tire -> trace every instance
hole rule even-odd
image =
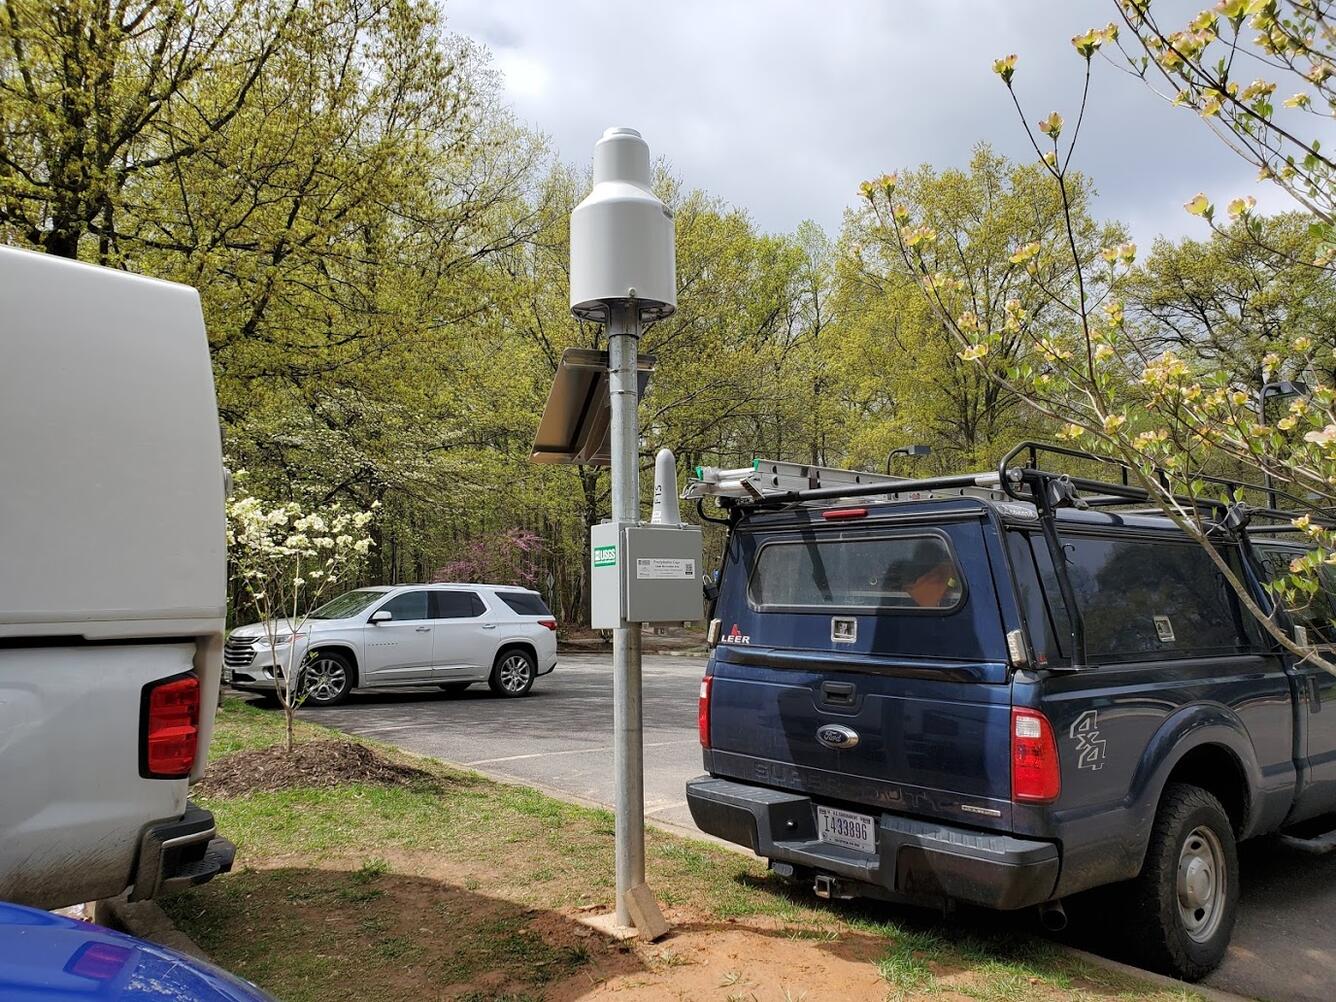
[[[509,698],[523,697],[529,693],[536,677],[536,666],[533,656],[518,648],[510,648],[499,652],[487,684],[495,694]]]
[[[461,694],[471,686],[471,682],[452,682],[440,684],[439,688],[443,690],[450,695],[457,695]]]
[[[1173,783],[1166,788],[1157,813],[1141,874],[1124,888],[1126,913],[1124,926],[1134,958],[1145,967],[1189,981],[1197,981],[1217,967],[1225,955],[1236,917],[1239,894],[1239,868],[1234,830],[1226,813],[1217,798],[1199,787]]]
[[[313,652],[302,676],[305,693],[304,703],[315,706],[333,706],[345,702],[355,683],[355,671],[347,656],[336,651],[317,651]]]

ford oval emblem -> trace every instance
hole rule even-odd
[[[860,739],[858,733],[843,725],[827,724],[819,728],[816,733],[818,741],[827,747],[837,750],[844,750],[853,748],[858,744]]]

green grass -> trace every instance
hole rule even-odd
[[[585,808],[365,742],[428,773],[424,781],[401,788],[354,784],[332,789],[305,788],[208,800],[222,831],[238,845],[238,871],[163,903],[179,924],[220,962],[290,1002],[360,999],[394,1002],[413,997],[542,999],[550,986],[576,975],[589,987],[609,964],[666,979],[693,961],[671,941],[629,953],[581,937],[568,910],[611,900],[613,891],[613,816],[606,810]],[[930,917],[869,902],[824,903],[768,874],[763,863],[710,845],[650,830],[647,834],[648,879],[665,905],[686,906],[716,922],[755,923],[791,940],[794,950],[842,949],[850,939],[873,943],[872,963],[890,998],[930,997],[943,991],[996,1002],[1093,997],[1178,998],[1173,993],[1149,994],[1134,982],[1081,962],[1041,939],[969,932],[932,922]],[[282,714],[229,700],[219,712],[213,756],[272,745],[282,739]],[[784,984],[757,988],[759,998],[803,997],[799,974]],[[722,973],[719,997],[746,984],[745,968]],[[339,736],[303,722],[298,739]]]
[[[238,698],[227,698],[217,712],[215,729],[209,748],[209,760],[213,761],[238,751],[259,749],[278,743],[283,736],[283,717],[281,709],[260,708]],[[308,740],[313,737],[324,736],[326,729],[297,721],[294,732],[297,740]]]

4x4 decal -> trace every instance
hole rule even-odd
[[[1086,768],[1096,771],[1101,769],[1104,763],[1106,741],[1100,737],[1098,725],[1098,715],[1096,710],[1088,710],[1080,715],[1072,724],[1069,733],[1070,737],[1076,741],[1076,749],[1078,757],[1077,768]]]

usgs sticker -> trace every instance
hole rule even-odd
[[[593,567],[602,567],[615,566],[617,562],[617,547],[614,545],[598,546],[593,548]]]
[[[655,558],[636,558],[636,579],[691,579],[696,576],[695,559]]]

